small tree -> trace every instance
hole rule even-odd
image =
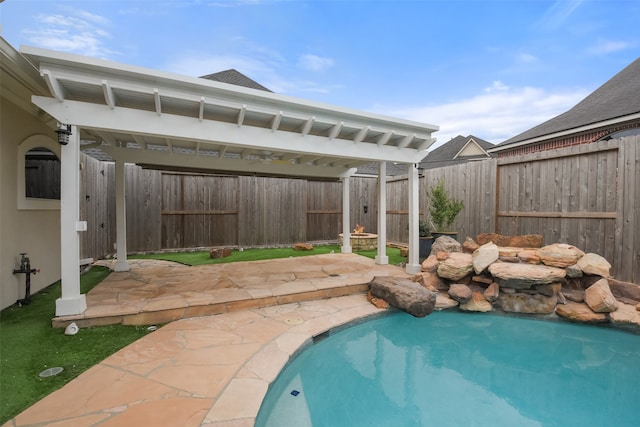
[[[440,180],[427,194],[430,200],[429,209],[431,219],[437,231],[443,232],[446,231],[450,231],[449,228],[460,211],[463,209],[464,205],[462,201],[450,198],[448,193],[444,187],[444,180]]]

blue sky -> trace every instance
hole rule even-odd
[[[0,3],[1,35],[14,46],[31,45],[198,77],[233,67],[277,93],[439,125],[441,129],[437,134],[438,146],[459,134],[476,136],[497,144],[568,109],[640,56],[640,0],[504,0],[500,1],[414,0],[217,0],[129,1],[107,0],[60,1],[42,0],[5,0]]]

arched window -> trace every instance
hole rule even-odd
[[[45,147],[37,147],[29,150],[25,155],[25,197],[30,198],[60,200],[60,161],[54,153]]]
[[[18,148],[18,175],[17,183],[18,209],[25,210],[56,210],[60,208],[60,146],[50,137],[43,135],[34,135],[23,141]]]

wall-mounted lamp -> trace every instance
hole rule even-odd
[[[58,143],[62,145],[67,145],[69,141],[69,137],[71,134],[71,125],[68,125],[60,124],[58,129],[54,132],[57,134]]]
[[[368,203],[367,199],[366,190],[365,191],[365,195],[361,196],[360,195],[359,201],[363,206],[364,215],[368,213]]]
[[[418,172],[418,176],[421,177],[425,176],[424,175],[425,168],[421,167],[420,164],[415,164],[415,166]]]

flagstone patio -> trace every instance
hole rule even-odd
[[[386,265],[378,265],[371,259],[355,254],[328,254],[311,256],[259,261],[191,266],[165,261],[149,260],[129,260],[130,272],[112,272],[106,279],[87,294],[87,310],[81,315],[57,317],[53,319],[53,325],[59,327],[74,322],[81,327],[121,323],[139,325],[164,323],[184,318],[212,315],[238,310],[363,293],[367,291],[369,282],[375,275],[390,275],[408,277],[401,267]],[[116,261],[101,261],[97,263],[111,268]]]
[[[149,261],[131,261],[131,272],[113,273],[87,295],[89,308],[78,323],[103,324],[116,321],[139,324],[174,320],[114,354],[10,420],[2,427],[35,426],[178,426],[243,427],[253,426],[262,401],[271,383],[294,354],[313,342],[313,338],[332,329],[384,313],[368,302],[365,295],[368,282],[376,275],[408,276],[401,267],[376,265],[373,260],[354,254],[332,254],[288,259],[192,267],[172,263]],[[214,306],[218,313],[208,313],[204,307]],[[55,319],[62,325],[70,319]]]

